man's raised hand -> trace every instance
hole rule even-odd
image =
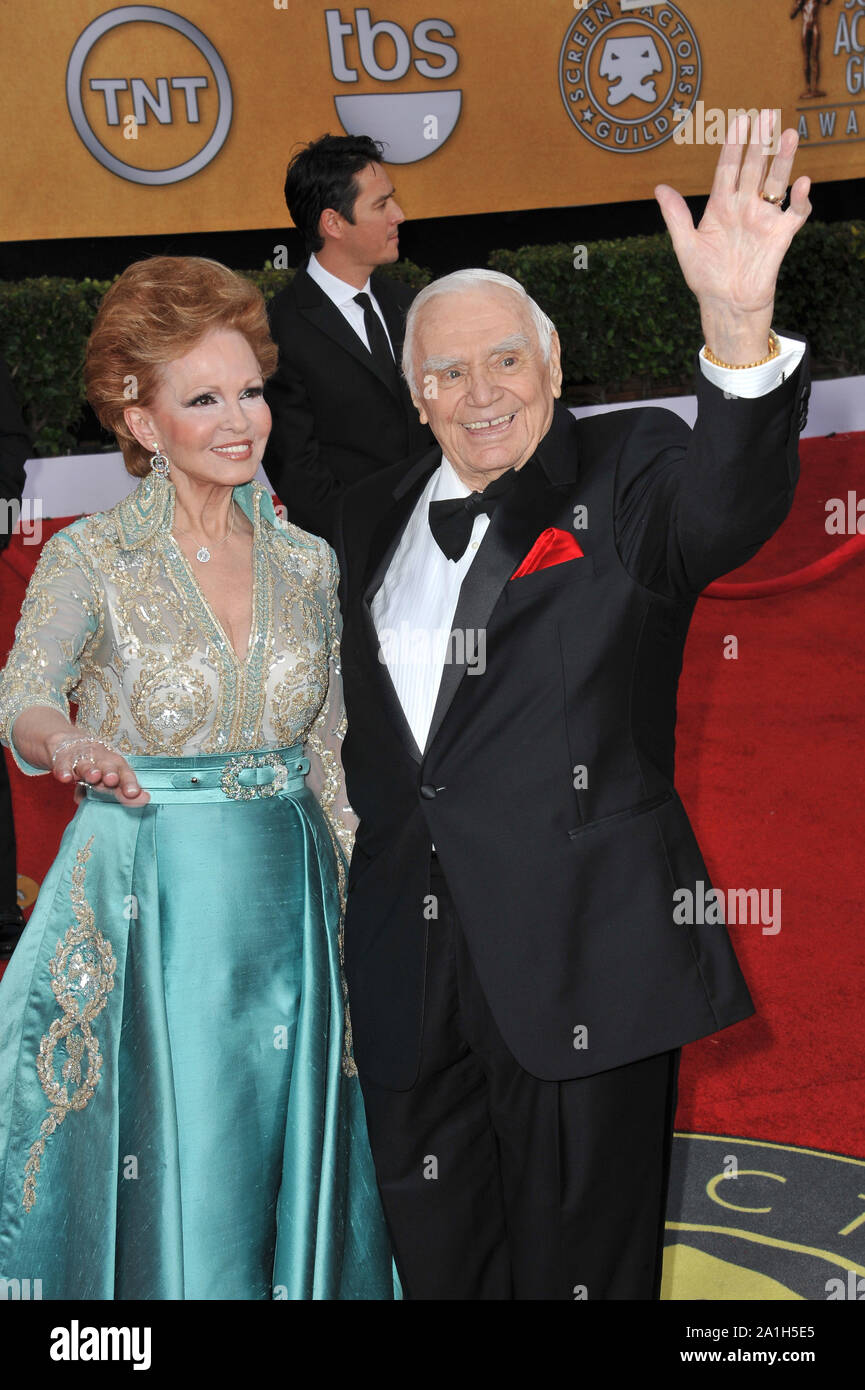
[[[769,164],[775,113],[765,109],[749,134],[749,116],[740,114],[731,126],[718,160],[711,193],[701,221],[696,229],[684,199],[671,187],[661,184],[654,190],[686,281],[699,300],[705,341],[717,357],[733,366],[759,360],[767,355],[777,274],[790,243],[811,212],[809,177],[799,176],[790,190],[790,203],[785,212],[762,195],[783,196],[788,186],[799,135],[791,127],[782,133],[775,156]]]

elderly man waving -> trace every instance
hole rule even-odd
[[[770,163],[771,116],[763,114],[763,137],[741,120],[721,152],[711,197],[697,230],[680,195],[663,186],[655,190],[683,272],[701,305],[703,333],[695,430],[667,411],[635,408],[578,422],[556,402],[561,382],[559,341],[551,323],[512,279],[486,271],[462,271],[431,284],[412,303],[403,363],[422,421],[428,419],[439,445],[411,471],[387,470],[353,490],[341,529],[344,615],[343,671],[350,730],[343,750],[349,796],[361,820],[351,866],[345,952],[357,1057],[382,1199],[406,1297],[425,1299],[648,1299],[657,1297],[679,1048],[751,1014],[752,1003],[723,926],[683,925],[674,919],[674,893],[709,877],[673,782],[676,690],[689,621],[701,589],[754,554],[788,514],[798,471],[797,444],[808,391],[804,344],[771,331],[774,285],[783,254],[810,211],[807,177],[795,181],[788,210],[780,211],[798,138],[788,129]]]

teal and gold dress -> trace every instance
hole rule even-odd
[[[395,1285],[350,1045],[341,971],[341,911],[353,822],[344,792],[338,749],[343,730],[335,559],[326,543],[276,519],[268,494],[256,482],[235,489],[234,498],[254,526],[253,622],[246,658],[239,660],[172,535],[175,488],[150,476],[114,509],[76,522],[46,542],[28,591],[13,649],[0,679],[0,735],[26,773],[36,773],[14,748],[14,720],[28,706],[47,705],[68,716],[70,695],[78,704],[78,724],[121,751],[152,799],[142,808],[124,807],[107,793],[89,788],[70,823],[0,987],[0,1278],[31,1282],[45,1299],[392,1299]]]

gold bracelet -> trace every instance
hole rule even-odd
[[[768,355],[758,361],[746,364],[730,364],[722,361],[715,356],[706,344],[703,350],[706,360],[719,367],[730,370],[743,370],[765,364],[779,356],[781,352],[780,341],[774,331],[770,329],[768,342],[769,350]]]

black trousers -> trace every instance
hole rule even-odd
[[[480,987],[447,886],[433,856],[430,891],[438,901],[438,919],[429,923],[426,992],[420,1072],[413,1089],[397,1093],[361,1077],[370,1138],[387,1223],[405,1296],[411,1299],[500,1300],[649,1300],[659,1295],[664,1222],[680,1051],[661,1054],[590,1077],[556,1082],[542,1081],[523,1071],[505,1046]]]

